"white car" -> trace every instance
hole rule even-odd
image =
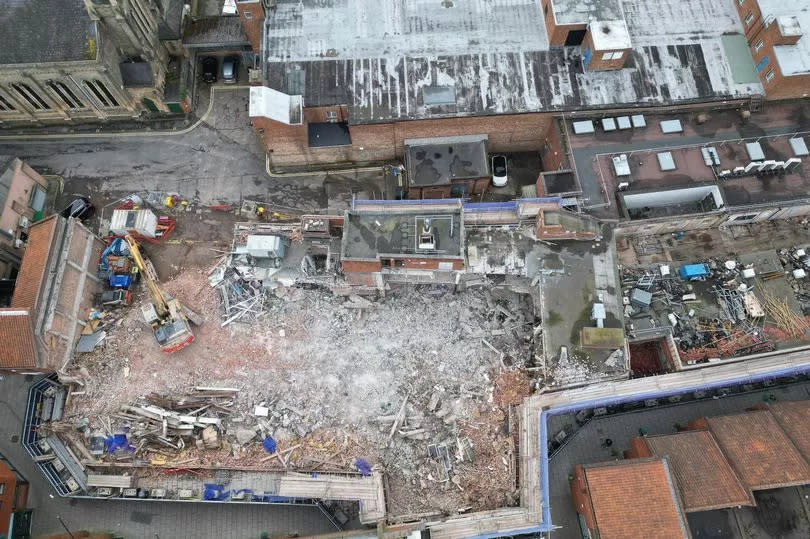
[[[494,155],[491,159],[492,180],[494,187],[504,187],[507,183],[507,159],[501,155]]]

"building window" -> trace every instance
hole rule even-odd
[[[763,48],[764,44],[763,40],[761,39],[755,44],[754,48],[754,52],[757,53]]]
[[[1,94],[0,95],[0,112],[9,111],[15,111],[16,109],[6,97]]]
[[[753,21],[754,17],[753,11],[749,11],[745,17],[745,24],[748,25]]]
[[[252,11],[243,11],[245,19],[252,19]]]
[[[773,69],[770,69],[765,75],[765,80],[768,82],[772,81],[775,75]]]
[[[119,106],[118,103],[99,79],[94,81],[84,81],[85,86],[86,86],[104,107],[112,107]]]
[[[49,110],[51,107],[35,92],[31,88],[31,87],[24,83],[20,83],[18,84],[11,84],[12,88],[32,106],[35,110]]]
[[[338,118],[337,113],[336,111],[327,111],[326,114],[326,118],[327,122],[335,123],[338,122]]]
[[[3,495],[5,491],[5,483],[0,483],[0,495]]]
[[[96,80],[95,83],[105,95],[108,99],[112,106],[119,106],[119,104],[103,83],[99,80]]]
[[[618,52],[606,52],[602,54],[602,60],[605,61],[617,60],[621,59],[624,55],[624,52],[620,51]]]
[[[49,81],[48,85],[54,93],[56,93],[63,102],[70,108],[82,108],[83,104],[77,98],[70,88],[62,82],[54,81]]]

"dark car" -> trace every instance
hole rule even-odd
[[[89,198],[81,197],[73,200],[66,208],[62,210],[61,215],[66,218],[71,217],[79,219],[83,221],[90,219],[94,216],[95,208],[93,204],[91,203]]]
[[[213,57],[205,57],[202,61],[202,77],[203,81],[209,83],[213,83],[217,81],[218,63],[217,59]]]
[[[237,81],[238,57],[233,56],[229,56],[224,58],[222,66],[222,71],[223,83],[229,84],[236,83]]]

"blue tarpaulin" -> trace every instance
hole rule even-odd
[[[122,238],[116,238],[111,243],[103,252],[101,256],[100,267],[103,270],[108,269],[107,256],[111,254],[117,256],[129,255],[129,248]]]
[[[679,271],[680,277],[684,279],[692,280],[702,279],[711,274],[707,264],[690,264],[682,266]]]
[[[128,444],[127,434],[116,434],[109,436],[105,439],[105,448],[108,453],[113,453],[120,449],[129,452],[134,452],[135,448]]]
[[[354,465],[357,470],[364,476],[371,476],[371,465],[365,460],[357,457],[354,461]]]
[[[269,453],[275,453],[277,449],[277,445],[275,440],[272,437],[268,436],[263,439],[262,444],[265,450]]]
[[[227,499],[231,491],[226,491],[223,485],[211,484],[204,484],[204,488],[203,497],[204,500],[215,500],[219,501]]]

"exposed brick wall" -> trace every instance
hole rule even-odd
[[[591,50],[591,58],[587,66],[587,71],[596,71],[615,70],[623,68],[630,55],[630,49],[604,50],[597,50],[593,43],[592,34],[588,31],[581,46],[584,55],[586,50]],[[617,59],[605,59],[605,54],[621,53],[621,57]]]
[[[574,471],[573,478],[570,483],[570,487],[572,496],[573,504],[576,512],[583,515],[587,528],[592,531],[595,531],[595,519],[587,486],[584,469],[581,465],[576,465]]]
[[[237,2],[237,10],[244,30],[254,52],[258,54],[261,49],[261,43],[263,32],[263,26],[265,18],[265,13],[261,0],[241,0]]]
[[[644,438],[636,437],[631,440],[629,449],[624,452],[624,459],[635,458],[653,457],[653,455]]]
[[[379,272],[382,267],[380,261],[367,261],[345,260],[342,261],[343,272],[347,274],[354,273],[368,273]]]
[[[728,0],[732,1],[737,11],[743,26],[746,38],[750,43],[752,36],[757,33],[762,24],[762,14],[757,0],[744,0],[741,5],[737,0]],[[750,12],[753,17],[749,23],[744,22],[746,17]]]
[[[544,16],[550,46],[562,46],[565,44],[569,31],[576,30],[582,30],[586,29],[586,24],[566,25],[556,25],[553,11],[552,0],[543,0],[542,4]]]
[[[561,130],[561,120],[558,118],[551,123],[546,136],[546,140],[541,152],[542,167],[543,171],[552,171],[566,169],[570,167],[567,151],[562,145],[563,136]]]
[[[381,124],[350,125],[351,146],[327,148],[308,148],[307,125],[289,126],[266,118],[254,117],[251,121],[269,154],[273,168],[279,168],[334,163],[365,163],[403,159],[404,141],[411,138],[425,138],[477,134],[488,134],[488,149],[493,152],[541,150],[546,142],[546,137],[552,118],[551,113],[531,113],[527,114],[487,116],[404,121]],[[305,121],[322,121],[326,110],[337,110],[344,119],[347,114],[345,107],[305,108]]]

